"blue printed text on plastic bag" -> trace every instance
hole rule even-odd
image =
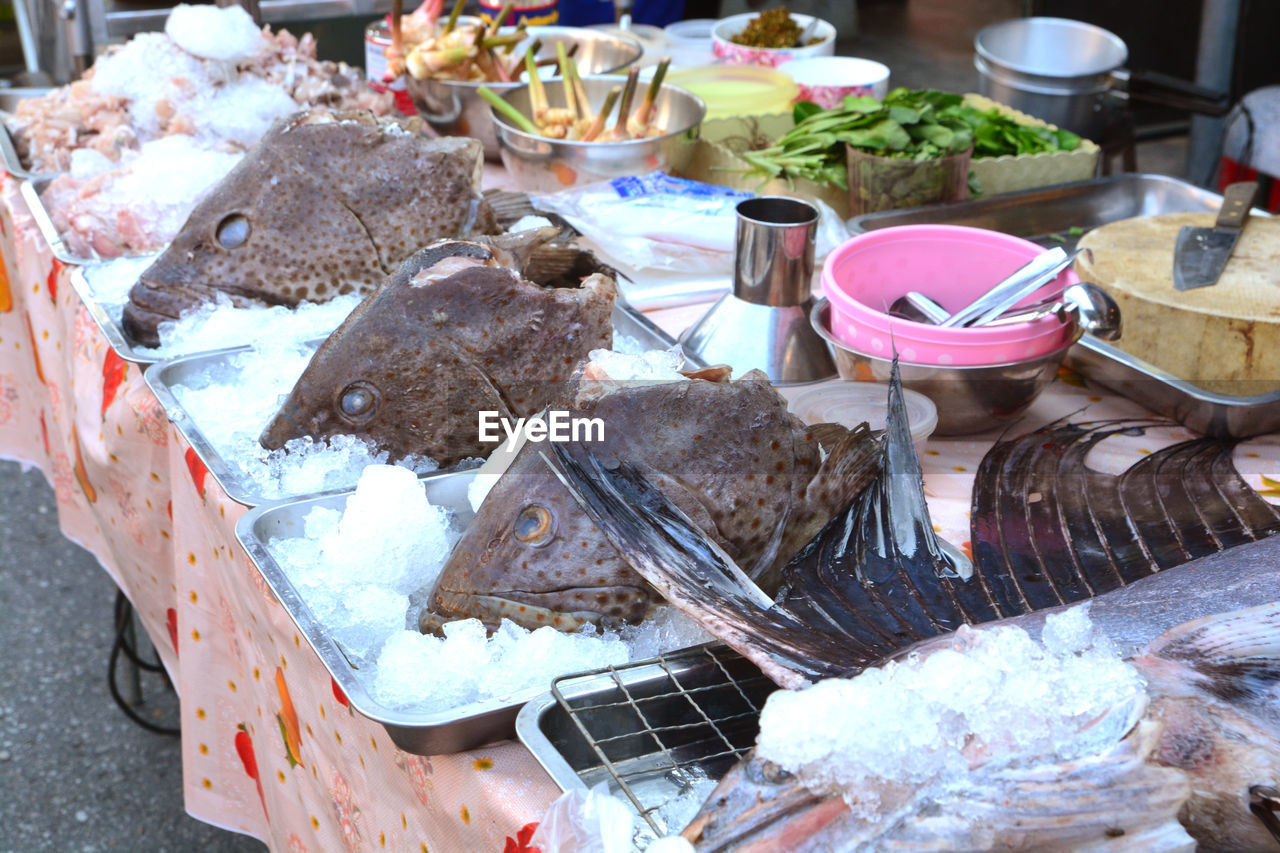
[[[692,197],[708,197],[749,198],[754,197],[752,193],[675,177],[669,175],[661,171],[657,171],[641,176],[630,176],[613,179],[609,182],[620,198],[632,198],[644,196],[661,195]]]

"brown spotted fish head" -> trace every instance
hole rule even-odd
[[[321,302],[350,292],[368,292],[417,249],[438,238],[490,234],[498,230],[494,216],[479,191],[482,150],[476,139],[427,137],[420,121],[377,118],[363,111],[310,110],[276,122],[260,142],[195,208],[170,246],[140,277],[124,310],[125,332],[144,345],[159,345],[157,325],[224,293],[237,305],[260,303],[293,306],[304,300]]]
[[[592,349],[608,348],[612,341],[612,312],[617,290],[613,278],[596,273],[570,287],[545,286],[524,278],[516,267],[537,255],[537,248],[557,232],[553,229],[483,241],[443,240],[416,253],[354,310],[320,347],[260,439],[265,448],[276,449],[304,435],[318,440],[345,433],[364,438],[395,460],[413,455],[430,457],[444,467],[491,452],[498,445],[480,440],[479,412],[492,411],[513,422],[569,395],[568,379]]]
[[[600,419],[604,435],[586,444],[602,461],[624,459],[641,467],[646,477],[717,543],[768,586],[778,568],[873,479],[878,468],[878,443],[865,428],[854,432],[830,424],[821,438],[786,411],[786,403],[759,371],[731,382],[726,368],[698,372],[690,380],[653,384],[580,381],[573,415]],[[447,621],[475,617],[496,628],[504,617],[531,630],[548,624],[569,632],[589,623],[606,626],[640,620],[660,599],[580,507],[542,458],[548,445],[528,441],[495,484],[447,560],[418,626],[434,634]]]

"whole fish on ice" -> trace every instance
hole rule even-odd
[[[1001,696],[992,697],[991,719],[962,721],[959,737],[968,766],[938,786],[918,779],[911,785],[876,773],[860,778],[845,769],[800,761],[787,754],[787,732],[772,735],[723,778],[683,833],[699,852],[784,850],[805,853],[876,850],[1161,851],[1280,851],[1280,798],[1274,797],[1280,774],[1280,601],[1183,621],[1192,614],[1243,605],[1261,594],[1278,595],[1280,541],[1270,541],[1207,557],[1095,599],[1087,608],[1096,631],[1125,650],[1140,692],[1116,696],[1113,705],[1088,710],[1094,716],[1052,748],[999,756],[1000,741],[986,742],[974,729],[995,730]],[[938,667],[955,670],[967,666],[963,658],[989,632],[1019,628],[1037,636],[1057,608],[930,640],[897,659],[921,672],[929,671],[930,657],[939,654]],[[813,707],[819,697],[792,693],[764,713],[787,713],[792,730],[825,724],[805,721],[795,702]],[[875,706],[850,710],[850,725],[860,726],[855,743],[877,722]],[[1082,680],[1107,663],[1100,657],[1074,669]],[[882,679],[860,693],[869,704],[881,695]],[[1013,725],[1036,732],[1038,720],[1017,719]],[[924,736],[916,749],[938,749],[937,740]],[[794,774],[760,754],[764,752],[787,761]],[[965,704],[963,696],[948,696],[943,702]],[[1069,698],[1059,707],[1071,712]]]
[[[879,442],[866,427],[851,431],[832,424],[810,429],[788,412],[786,403],[758,370],[730,382],[728,368],[708,368],[684,380],[655,383],[583,380],[573,413],[603,420],[603,440],[591,443],[598,453],[642,459],[647,476],[704,531],[737,559],[768,589],[777,584],[777,568],[873,479],[879,460]],[[518,452],[451,553],[419,625],[424,631],[435,632],[444,621],[475,617],[495,627],[504,617],[531,629],[548,624],[571,631],[587,623],[634,621],[643,618],[656,595],[584,512],[540,458],[547,445],[528,443]]]
[[[617,292],[613,276],[588,253],[549,243],[560,233],[554,227],[472,240],[440,240],[411,256],[349,315],[320,347],[260,439],[263,446],[276,450],[292,439],[308,436],[319,439],[345,433],[365,438],[395,459],[413,455],[429,456],[444,466],[489,454],[498,445],[480,441],[477,413],[490,410],[513,422],[570,399],[569,379],[593,349],[608,348],[612,341],[612,314]]]
[[[499,226],[478,188],[483,164],[481,145],[474,139],[427,137],[419,120],[381,119],[363,111],[314,109],[278,121],[233,170],[195,207],[182,230],[132,289],[124,313],[125,332],[146,346],[159,345],[157,325],[223,293],[238,305],[255,300],[274,305],[295,305],[304,300],[325,301],[340,294],[369,291],[413,252],[437,238],[496,233]]]

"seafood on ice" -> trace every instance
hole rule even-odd
[[[424,455],[445,466],[488,455],[498,445],[480,440],[478,412],[490,411],[512,423],[540,412],[545,406],[569,403],[569,379],[593,350],[612,346],[612,315],[617,292],[613,275],[599,270],[580,279],[574,272],[602,268],[577,248],[550,245],[560,230],[552,227],[468,240],[445,239],[412,255],[349,315],[318,350],[261,438],[263,446],[274,450],[297,438],[350,434],[369,441],[395,459]]]
[[[149,347],[158,344],[158,324],[223,293],[235,303],[250,300],[291,307],[304,300],[322,302],[340,294],[370,291],[416,250],[437,238],[496,233],[499,229],[494,213],[479,191],[482,155],[479,141],[463,138],[432,138],[419,119],[376,118],[368,112],[315,109],[279,120],[259,143],[198,204],[169,247],[140,277],[123,312],[124,328],[131,337]]]

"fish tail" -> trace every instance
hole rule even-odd
[[[842,509],[846,507],[873,482],[881,471],[882,442],[874,436],[868,424],[863,423],[843,434],[836,442],[822,464],[817,474],[807,487],[806,498],[812,504]]]
[[[703,530],[656,488],[635,465],[621,461],[608,468],[585,446],[575,443],[555,443],[542,458],[630,565],[676,607],[761,668],[771,679],[785,687],[797,687],[848,668],[842,638],[814,630],[774,603]]]

